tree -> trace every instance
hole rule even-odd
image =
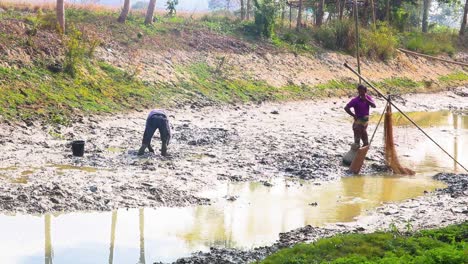
[[[168,15],[170,16],[174,16],[176,13],[176,7],[178,4],[178,0],[169,0],[167,1],[167,5]]]
[[[251,8],[251,0],[247,0],[246,15],[246,19],[249,20],[250,20]]]
[[[130,9],[130,0],[125,0],[124,3],[124,5],[120,15],[117,21],[121,23],[125,23],[127,17]]]
[[[148,25],[153,23],[153,16],[155,8],[156,2],[156,0],[150,0],[147,11],[144,24]]]
[[[299,0],[298,12],[297,19],[296,30],[299,31],[302,25],[302,14],[303,4],[303,0]]]
[[[322,25],[323,21],[324,13],[325,1],[323,0],[319,0],[317,13],[316,24],[319,28]]]
[[[61,33],[64,33],[65,31],[65,13],[64,0],[57,0],[56,9],[56,13],[57,19]]]
[[[466,32],[466,28],[468,16],[468,0],[465,0],[464,15],[463,13],[462,21],[459,34],[460,36],[464,36]]]
[[[429,9],[431,4],[431,0],[423,0],[423,10],[422,27],[422,32],[427,33],[428,31],[428,19]]]
[[[240,0],[241,8],[240,13],[241,11],[241,19],[242,21],[245,20],[245,0]]]
[[[275,22],[277,14],[277,8],[275,0],[254,0],[254,4],[256,8],[255,11],[255,24],[260,35],[267,38],[271,38],[274,34],[274,30]]]
[[[146,1],[138,1],[134,3],[131,7],[133,10],[140,9],[144,9],[148,6],[148,2]]]

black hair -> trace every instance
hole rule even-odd
[[[357,88],[358,89],[363,89],[367,91],[367,87],[362,84],[359,84]]]

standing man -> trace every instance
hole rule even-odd
[[[170,143],[171,135],[170,127],[168,118],[166,113],[162,110],[155,109],[150,112],[147,118],[146,123],[145,129],[143,137],[142,144],[138,152],[138,155],[143,155],[146,148],[148,148],[149,152],[154,152],[154,150],[151,146],[151,141],[154,134],[157,129],[159,129],[161,141],[162,141],[161,146],[161,155],[166,157],[167,153],[167,147]]]
[[[358,90],[358,96],[352,99],[344,108],[346,112],[354,118],[353,128],[354,136],[354,143],[360,146],[360,142],[361,138],[363,142],[363,146],[369,145],[368,138],[367,129],[369,118],[369,113],[370,107],[375,108],[376,106],[371,96],[367,94],[367,87],[361,84],[359,84],[357,88]],[[349,109],[354,108],[354,113]]]

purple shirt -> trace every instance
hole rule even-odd
[[[354,111],[357,118],[359,118],[364,117],[369,115],[369,109],[370,107],[368,102],[364,100],[361,100],[359,96],[353,98],[347,105],[348,108],[354,108]],[[373,102],[373,100],[371,96],[370,95],[366,95],[366,97],[369,101]]]

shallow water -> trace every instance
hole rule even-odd
[[[415,137],[411,136],[415,133],[423,135],[418,131],[401,116],[395,115],[394,124],[400,127],[395,127],[395,140],[398,144],[397,148],[399,154],[404,156],[400,158],[403,164],[411,167],[415,167],[419,173],[429,173],[445,171],[466,172],[460,165],[455,162],[444,152],[426,137],[423,136],[416,138],[416,144],[407,144],[410,140],[414,141]],[[468,115],[457,114],[447,111],[442,111],[438,112],[415,112],[407,114],[419,125],[443,148],[454,158],[466,168],[468,168]],[[410,145],[414,146],[408,147]]]
[[[278,239],[279,233],[309,224],[318,225],[335,222],[350,221],[356,216],[384,202],[393,202],[421,195],[443,185],[423,177],[349,177],[340,181],[321,185],[284,180],[273,181],[273,187],[267,187],[260,183],[227,184],[219,187],[219,191],[240,197],[232,202],[221,200],[211,206],[204,206],[181,208],[134,209],[100,213],[74,213],[39,216],[21,215],[0,217],[1,250],[0,263],[36,263],[51,257],[55,263],[102,263],[113,257],[115,263],[137,263],[143,255],[148,264],[157,261],[171,261],[199,250],[208,250],[210,246],[219,246],[241,248],[271,244]]]
[[[273,244],[280,233],[309,224],[319,226],[329,223],[352,221],[354,217],[361,215],[384,202],[395,202],[422,195],[426,191],[431,191],[444,185],[429,178],[437,171],[462,171],[444,153],[424,137],[415,137],[416,129],[397,122],[395,133],[398,153],[402,162],[418,172],[415,176],[400,177],[388,175],[346,177],[334,182],[311,183],[285,179],[271,180],[271,188],[261,183],[223,183],[214,191],[204,194],[209,197],[226,197],[216,200],[213,205],[182,208],[122,209],[112,212],[91,212],[87,213],[49,214],[40,216],[26,215],[0,215],[0,263],[152,263],[156,261],[170,262],[199,250],[206,251],[212,246],[243,248]],[[445,112],[436,112],[431,115],[426,112],[421,120],[432,119],[425,128],[449,153],[457,158],[464,166],[468,166],[468,117]],[[417,140],[416,147],[406,149],[405,140]],[[74,167],[55,167],[63,170],[78,169]],[[418,115],[412,113],[414,120]],[[232,196],[234,201],[228,201]]]

